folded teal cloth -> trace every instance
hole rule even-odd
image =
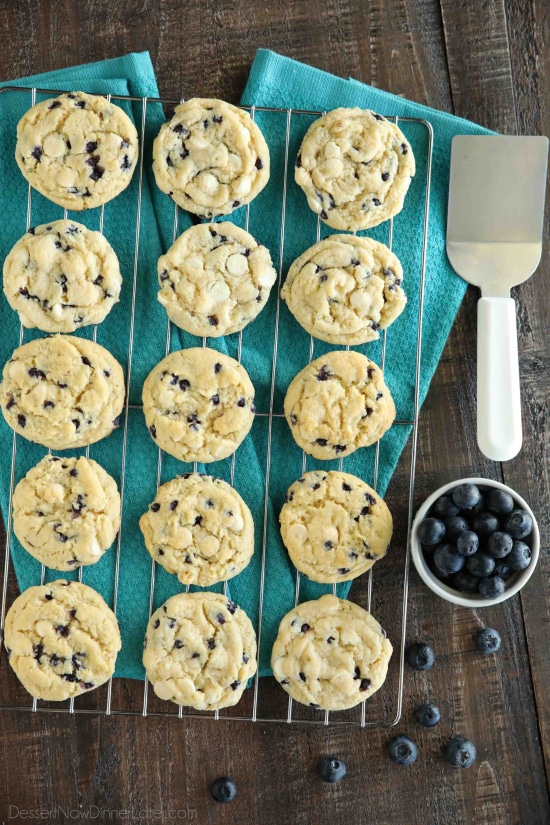
[[[448,266],[444,245],[450,142],[455,133],[485,133],[480,127],[349,80],[340,79],[262,49],[257,54],[242,101],[248,105],[325,110],[341,106],[368,106],[384,114],[429,119],[435,133],[424,312],[422,369],[420,395],[423,401],[466,287]],[[151,565],[137,522],[156,493],[158,451],[147,431],[141,409],[129,409],[125,475],[121,476],[124,426],[89,451],[123,487],[124,505],[116,613],[120,621],[123,643],[115,675],[142,679],[141,649],[149,612]],[[130,404],[140,405],[142,381],[164,354],[167,325],[166,314],[157,301],[156,259],[172,243],[174,212],[173,203],[156,189],[151,170],[151,143],[164,117],[160,104],[148,104],[146,111],[143,184],[133,355],[131,367]],[[418,167],[402,213],[395,219],[393,246],[404,267],[408,307],[387,333],[386,380],[395,398],[398,418],[409,420],[413,413],[415,359],[428,131],[421,124],[401,124],[413,148]],[[268,674],[271,648],[281,617],[294,605],[295,572],[280,540],[277,517],[287,488],[302,473],[302,457],[283,418],[273,418],[266,531],[265,592],[262,608],[260,671]],[[244,608],[258,627],[269,418],[257,416],[250,435],[236,453],[235,485],[252,510],[256,528],[256,551],[250,566],[227,585],[227,594]],[[128,347],[134,271],[138,170],[129,188],[105,207],[104,232],[119,256],[124,281],[121,301],[98,328],[98,338],[128,370]],[[155,97],[159,96],[149,55],[145,53],[19,80],[16,85]],[[1,208],[3,219],[0,247],[2,259],[25,230],[27,186],[13,159],[16,122],[31,104],[30,94],[6,92],[0,95]],[[285,114],[260,112],[255,116],[271,148],[272,179],[250,208],[250,232],[271,250],[275,266],[279,266],[286,118]],[[283,278],[291,261],[315,241],[317,221],[294,182],[292,167],[302,137],[313,117],[297,115],[291,121],[287,202],[282,265]],[[242,360],[256,388],[256,407],[261,414],[270,411],[271,371],[277,313],[277,289],[259,318],[242,331]],[[284,395],[291,378],[308,362],[309,339],[281,302],[273,410],[281,414]],[[381,441],[377,490],[384,495],[411,428],[396,424]],[[101,592],[113,604],[117,545],[95,565],[83,569],[83,581]],[[0,363],[7,361],[18,342],[19,320],[1,295]],[[7,520],[12,431],[0,420],[0,498],[3,515]],[[11,548],[19,585],[22,589],[40,582],[40,567],[13,538]],[[360,450],[344,460],[344,468],[373,484],[374,449]],[[16,481],[44,455],[44,449],[18,437]],[[176,579],[157,566],[153,608],[183,588]],[[62,210],[34,192],[32,202],[31,225],[62,217]],[[164,454],[162,482],[192,468]],[[200,340],[172,327],[171,350],[200,345]],[[209,346],[236,357],[239,335],[209,341]],[[313,598],[330,589],[301,579],[300,599]],[[231,460],[198,467],[229,481]],[[122,104],[141,132],[143,109],[141,102]],[[98,209],[70,216],[92,228],[98,228]],[[380,342],[357,348],[377,361],[381,356]],[[307,469],[338,467],[338,463],[307,460]],[[387,242],[387,224],[367,233]],[[314,358],[334,349],[316,340]],[[230,219],[243,227],[246,209],[238,209]],[[178,232],[191,225],[189,216],[180,211]],[[66,575],[47,570],[46,582]],[[25,342],[42,334],[25,331]],[[342,584],[337,591],[344,596],[350,587]],[[91,338],[90,327],[77,333]],[[182,89],[182,95],[191,96],[193,89]],[[323,225],[322,238],[330,231]]]

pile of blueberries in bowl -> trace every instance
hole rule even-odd
[[[411,540],[413,560],[421,576],[434,592],[455,603],[479,606],[500,602],[519,590],[531,575],[538,557],[539,547],[538,529],[532,512],[526,503],[509,488],[497,482],[481,479],[467,479],[441,488],[429,498],[419,510],[413,524]]]

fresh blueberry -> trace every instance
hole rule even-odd
[[[211,788],[212,797],[218,802],[223,803],[231,802],[237,796],[237,787],[233,780],[228,777],[221,777],[213,781]]]
[[[341,781],[346,776],[346,766],[344,762],[335,757],[331,756],[321,759],[318,765],[318,771],[322,780],[329,783],[333,783]]]
[[[472,742],[462,737],[454,737],[447,745],[445,753],[447,762],[454,767],[466,768],[471,766],[474,762],[476,758],[476,748]]]
[[[482,494],[477,504],[472,508],[471,509],[472,513],[478,513],[485,512],[487,509],[485,502],[485,498]]]
[[[471,509],[478,503],[481,497],[480,491],[476,485],[466,483],[455,488],[452,493],[452,497],[455,504],[462,509]]]
[[[479,584],[479,592],[485,599],[494,599],[501,595],[505,590],[505,582],[500,578],[496,576],[490,576],[492,577],[482,579]]]
[[[513,544],[512,550],[506,558],[506,562],[512,570],[517,571],[523,570],[529,566],[531,559],[531,555],[532,555],[530,547],[522,541],[514,541]]]
[[[434,703],[426,703],[421,705],[420,705],[416,712],[416,719],[419,724],[428,727],[432,727],[436,725],[440,722],[441,717],[439,709]]]
[[[475,635],[475,643],[478,650],[482,653],[487,654],[494,653],[500,649],[501,645],[501,636],[497,630],[490,628],[484,628]]]
[[[456,541],[461,533],[469,529],[468,523],[462,516],[459,515],[450,517],[445,521],[446,533],[447,538],[452,541]]]
[[[486,508],[497,515],[506,515],[512,511],[514,507],[514,501],[511,495],[505,491],[498,489],[492,489],[486,496]]]
[[[408,646],[405,652],[405,656],[408,663],[414,670],[421,671],[430,669],[435,664],[435,654],[432,648],[425,642],[414,642]]]
[[[466,530],[458,536],[456,544],[458,552],[464,556],[470,556],[477,552],[479,548],[479,539],[476,533]]]
[[[513,539],[522,539],[529,535],[532,531],[533,523],[531,516],[525,511],[521,509],[515,509],[507,516],[504,522],[504,529],[511,535]]]
[[[504,580],[507,580],[514,572],[509,563],[509,556],[503,560],[497,561],[494,571],[494,575],[498,576]]]
[[[507,533],[500,531],[496,531],[490,535],[487,541],[487,549],[490,554],[497,559],[501,559],[508,555],[512,551],[513,542],[512,537]]]
[[[445,544],[437,547],[434,554],[434,565],[441,576],[446,577],[458,572],[462,569],[465,563],[465,557],[459,553],[454,545]]]
[[[441,520],[433,518],[427,518],[420,522],[417,531],[418,537],[421,543],[429,546],[438,544],[445,534],[445,525]]]
[[[389,755],[391,760],[398,765],[411,765],[416,761],[418,754],[418,750],[416,744],[408,737],[404,735],[397,735],[390,740],[389,745]]]
[[[459,514],[459,508],[450,496],[444,495],[435,501],[430,511],[431,516],[441,519],[446,519],[452,516],[455,516]]]
[[[466,559],[466,566],[470,573],[479,578],[485,578],[489,576],[493,573],[495,565],[495,559],[490,555],[484,552],[481,551]]]
[[[454,575],[452,581],[452,586],[463,593],[470,594],[478,593],[479,579],[467,570],[463,569]]]
[[[481,537],[488,536],[499,529],[499,524],[498,520],[494,514],[487,512],[482,512],[484,513],[475,514],[471,521],[471,529]]]

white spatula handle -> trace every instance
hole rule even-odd
[[[506,461],[512,459],[520,451],[522,443],[522,431],[519,374],[515,301],[510,298],[481,298],[478,303],[477,358],[477,439],[480,450],[489,458],[496,461]]]

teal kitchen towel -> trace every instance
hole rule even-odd
[[[268,674],[270,652],[280,619],[294,604],[295,572],[280,540],[277,517],[287,488],[302,473],[302,456],[281,416],[284,394],[291,379],[308,361],[310,340],[281,302],[278,313],[275,288],[266,309],[242,333],[242,360],[256,388],[257,416],[250,435],[236,453],[234,484],[251,508],[256,525],[256,551],[250,566],[228,585],[228,594],[244,608],[258,628],[263,537],[265,528],[265,592],[262,607],[260,673]],[[148,103],[146,111],[142,206],[136,276],[137,292],[129,409],[117,610],[124,642],[115,674],[142,679],[141,648],[149,610],[151,563],[136,522],[156,493],[158,452],[148,433],[139,407],[143,379],[165,353],[167,325],[165,313],[157,302],[156,259],[173,241],[174,205],[155,188],[151,172],[150,144],[163,119],[161,106]],[[428,119],[435,132],[426,273],[420,397],[423,401],[464,292],[465,285],[451,270],[445,256],[445,217],[451,140],[454,134],[485,133],[480,127],[349,80],[340,79],[265,50],[258,51],[243,98],[246,105],[322,110],[345,106],[364,106],[388,115]],[[269,144],[272,163],[271,181],[250,208],[249,231],[270,249],[283,278],[292,260],[316,240],[317,221],[293,179],[293,164],[301,139],[314,117],[265,112],[254,114]],[[393,248],[403,263],[409,305],[387,333],[386,380],[395,398],[398,419],[410,420],[413,413],[416,343],[428,132],[423,124],[402,122],[401,126],[414,150],[418,168],[402,212],[394,221]],[[98,328],[98,338],[128,370],[128,345],[134,273],[138,169],[130,188],[105,207],[104,232],[120,258],[124,280],[122,300]],[[155,97],[159,94],[147,53],[29,78],[18,84]],[[0,200],[5,218],[0,244],[3,258],[25,229],[27,188],[13,159],[16,122],[30,104],[30,95],[6,93],[0,96],[0,145],[2,149]],[[381,441],[377,490],[384,495],[411,428],[394,425]],[[83,569],[83,581],[97,589],[113,604],[117,545],[94,566]],[[92,455],[122,484],[123,427],[90,449]],[[12,552],[20,588],[40,582],[40,567],[12,537]],[[0,421],[1,504],[7,517],[12,434],[8,427]],[[6,362],[18,342],[18,320],[2,296],[1,362]],[[374,448],[359,451],[344,460],[344,469],[374,483]],[[16,480],[44,455],[44,449],[17,438]],[[157,566],[153,608],[182,588],[175,578]],[[60,209],[34,193],[31,218],[32,225],[63,216]],[[193,468],[165,455],[162,464],[162,482]],[[200,345],[200,340],[172,326],[170,349]],[[239,335],[209,341],[212,348],[237,357]],[[229,481],[232,463],[230,459],[199,468]],[[300,599],[314,598],[330,589],[301,579]],[[289,130],[288,177],[285,220],[282,228],[286,126]],[[269,487],[266,506],[266,475],[270,401],[273,409]],[[98,225],[99,210],[70,215],[95,229]],[[127,108],[140,132],[144,110],[138,101]],[[382,346],[376,342],[357,349],[379,362]],[[370,236],[388,242],[388,224],[367,232]],[[318,462],[308,457],[307,469],[338,467],[337,462]],[[188,215],[180,211],[177,227],[179,233],[192,224]],[[276,327],[279,333],[273,388],[271,369]],[[246,212],[243,207],[232,214],[232,221],[244,227]],[[314,358],[334,348],[316,340]],[[60,577],[55,571],[46,571],[46,582]],[[25,342],[41,334],[25,331]],[[180,93],[190,98],[194,90],[185,87]],[[341,585],[337,591],[344,596],[350,587]],[[77,333],[90,338],[90,328]],[[321,238],[331,232],[323,224]]]

